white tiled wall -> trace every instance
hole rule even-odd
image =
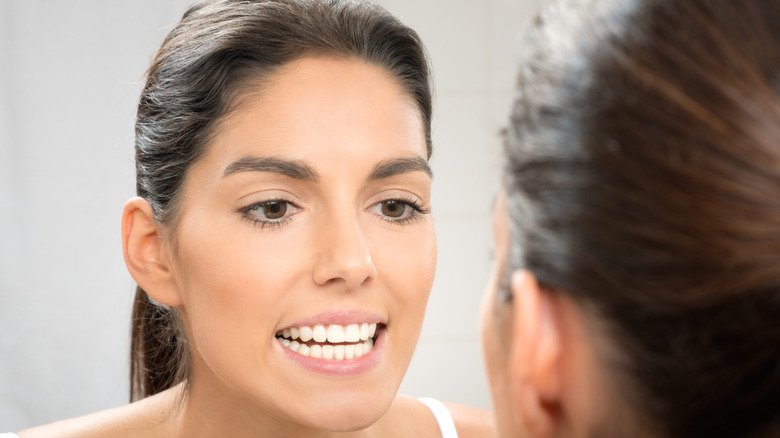
[[[123,201],[133,193],[132,124],[142,73],[169,26],[179,18],[189,0],[135,0],[131,2],[9,0],[0,2],[0,310],[0,431],[12,430],[125,403],[126,399],[128,327],[132,285],[122,262],[117,218]],[[489,405],[479,345],[478,312],[489,265],[490,228],[489,211],[498,176],[498,137],[510,100],[515,66],[512,41],[542,0],[380,0],[382,4],[421,34],[432,60],[436,93],[433,128],[435,177],[433,199],[439,242],[438,272],[419,345],[401,391],[484,407]]]

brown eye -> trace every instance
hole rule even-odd
[[[370,211],[385,221],[401,225],[405,225],[430,213],[430,210],[423,208],[416,200],[394,199],[388,199],[375,203],[370,207]]]
[[[393,200],[381,202],[381,214],[389,218],[396,219],[403,217],[407,210],[412,208],[408,204],[399,201]]]
[[[284,222],[299,211],[298,207],[290,202],[283,200],[270,200],[268,201],[260,202],[252,205],[241,210],[245,217],[257,224],[266,225],[278,225]]]
[[[265,219],[273,220],[280,219],[286,215],[288,203],[283,201],[270,201],[262,204],[262,209]]]

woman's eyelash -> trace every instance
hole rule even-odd
[[[287,208],[299,209],[299,207],[290,201],[283,199],[270,199],[254,203],[244,208],[240,209],[242,219],[247,221],[257,228],[264,229],[269,227],[273,228],[277,228],[281,227],[291,220],[292,215],[283,217],[277,220],[269,219],[259,219],[253,216],[251,212],[260,210],[261,211],[266,207],[273,204],[280,204],[285,206],[284,213],[286,213]]]
[[[405,218],[397,219],[388,218],[384,216],[380,216],[380,218],[387,222],[401,226],[416,222],[423,219],[423,217],[431,212],[430,208],[425,208],[417,199],[411,198],[390,198],[377,203],[380,204],[391,202],[395,202],[409,206],[413,211],[411,215]]]
[[[287,218],[280,221],[265,221],[253,218],[246,216],[242,216],[242,220],[248,221],[253,227],[261,229],[272,228],[279,228],[285,225],[291,219]]]
[[[241,214],[242,219],[247,221],[254,227],[262,229],[271,228],[280,228],[289,222],[294,214],[286,215],[288,207],[296,210],[300,207],[289,201],[284,199],[270,199],[251,204],[239,210]],[[419,200],[412,198],[390,198],[373,205],[382,205],[388,203],[395,203],[410,207],[413,211],[407,217],[396,219],[379,214],[380,218],[385,221],[393,224],[401,226],[418,221],[431,212],[429,208],[424,207]],[[256,211],[260,211],[264,213],[264,209],[275,204],[284,206],[283,216],[278,219],[260,219],[251,213]]]
[[[421,203],[418,201],[414,199],[395,199],[395,201],[406,203],[418,213],[423,214],[429,214],[431,209],[423,207]]]

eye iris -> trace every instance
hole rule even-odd
[[[276,201],[272,201],[267,203],[263,205],[263,213],[267,219],[278,219],[283,218],[287,210],[287,203],[283,202]]]
[[[394,218],[398,218],[402,216],[406,208],[406,205],[397,201],[387,201],[382,204],[382,214],[388,217]]]

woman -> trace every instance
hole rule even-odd
[[[136,127],[137,196],[126,204],[122,217],[123,250],[128,269],[139,285],[134,304],[131,366],[131,405],[23,432],[19,436],[161,436],[300,437],[437,436],[456,433],[451,416],[439,402],[395,395],[414,350],[434,273],[436,246],[430,211],[431,98],[427,63],[418,35],[380,8],[354,3],[273,0],[269,1],[204,1],[190,8],[164,41],[151,66],[139,103]],[[486,432],[480,415],[458,407],[455,422],[462,436]]]
[[[780,431],[780,195],[780,0],[595,1],[559,2],[536,20],[526,41],[518,94],[506,134],[505,196],[497,203],[495,221],[498,258],[484,312],[483,337],[500,436],[689,437],[724,436],[777,437]]]

